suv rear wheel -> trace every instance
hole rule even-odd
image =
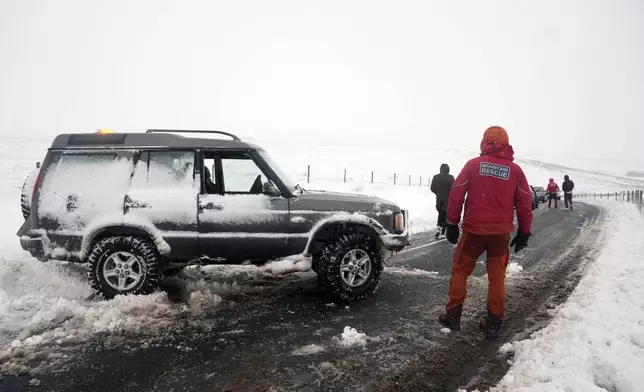
[[[21,198],[20,202],[22,215],[25,220],[29,217],[30,213],[31,205],[31,197],[35,183],[35,179],[38,173],[39,169],[34,169],[28,176],[22,186],[21,191]]]
[[[371,237],[362,233],[351,233],[342,236],[324,246],[316,267],[319,277],[326,285],[333,295],[338,295],[342,300],[354,301],[366,298],[373,294],[379,286],[383,265],[379,244]]]
[[[90,285],[97,294],[106,299],[113,299],[116,295],[139,294],[150,294],[157,288],[161,279],[161,272],[158,253],[154,245],[146,239],[128,236],[116,236],[103,239],[95,245],[88,259],[88,277]]]

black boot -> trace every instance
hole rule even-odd
[[[488,310],[486,319],[480,321],[480,328],[486,333],[486,338],[490,339],[494,339],[499,336],[502,323],[502,319],[498,317],[493,314]]]
[[[462,306],[460,305],[451,309],[445,313],[439,316],[439,322],[444,326],[454,331],[460,331],[460,322],[462,310]]]

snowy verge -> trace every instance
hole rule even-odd
[[[170,301],[168,295],[162,291],[147,295],[117,296],[114,300],[104,301],[91,300],[91,290],[86,279],[84,265],[54,261],[42,263],[16,252],[0,257],[0,376],[10,374],[22,374],[34,371],[33,366],[44,368],[61,364],[74,346],[85,344],[95,334],[108,333],[116,339],[122,336],[123,341],[129,344],[127,334],[132,333],[140,334],[152,341],[177,328],[183,315],[187,317],[187,321],[180,325],[199,323],[201,314],[214,311],[223,304],[228,296],[261,292],[311,277],[310,260],[303,258],[286,259],[260,266],[206,266],[191,276],[187,274],[167,280],[178,282],[184,301],[177,303]],[[43,361],[44,366],[34,363]]]
[[[512,368],[491,392],[525,392],[604,391],[639,392],[644,386],[644,294],[644,219],[633,205],[613,202],[592,202],[607,209],[610,215],[610,222],[607,228],[607,242],[596,261],[591,266],[569,298],[560,308],[549,325],[532,335],[530,339],[512,343],[512,347],[515,351]],[[510,352],[510,347],[506,345],[502,351]]]

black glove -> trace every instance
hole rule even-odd
[[[453,244],[457,244],[459,239],[460,231],[458,225],[448,224],[446,230],[446,238],[449,242]]]
[[[518,232],[514,238],[511,242],[510,244],[510,248],[514,246],[515,248],[515,253],[517,253],[528,246],[528,240],[530,236],[529,234],[525,234]]]

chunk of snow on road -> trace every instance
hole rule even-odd
[[[367,344],[368,340],[367,334],[358,332],[356,329],[346,325],[339,339],[336,337],[339,341],[340,346],[345,347],[356,347],[360,346],[364,348]]]
[[[514,352],[514,348],[513,344],[508,342],[509,343],[506,343],[500,347],[499,352],[502,354],[506,354]]]
[[[292,355],[297,356],[307,356],[317,354],[321,352],[325,351],[325,348],[321,346],[314,344],[309,344],[311,345],[304,346],[297,349],[292,352]]]
[[[404,275],[413,276],[437,276],[440,274],[435,271],[429,271],[416,268],[389,267],[384,268],[385,273]]]
[[[446,334],[446,335],[451,333],[451,330],[448,328],[443,328],[439,330],[441,331],[440,332],[444,334]]]
[[[561,307],[549,325],[534,334],[528,339],[514,343],[515,350],[514,363],[507,374],[496,387],[490,389],[495,392],[518,391],[525,392],[570,391],[598,392],[602,391],[639,392],[644,384],[644,352],[642,330],[644,322],[644,241],[644,220],[633,204],[605,202],[590,202],[608,208],[611,219],[606,231],[607,241],[596,261],[592,264],[567,301]]]
[[[517,263],[512,262],[514,263],[510,263],[507,268],[507,274],[510,275],[517,275],[519,274],[523,271],[523,267]]]

